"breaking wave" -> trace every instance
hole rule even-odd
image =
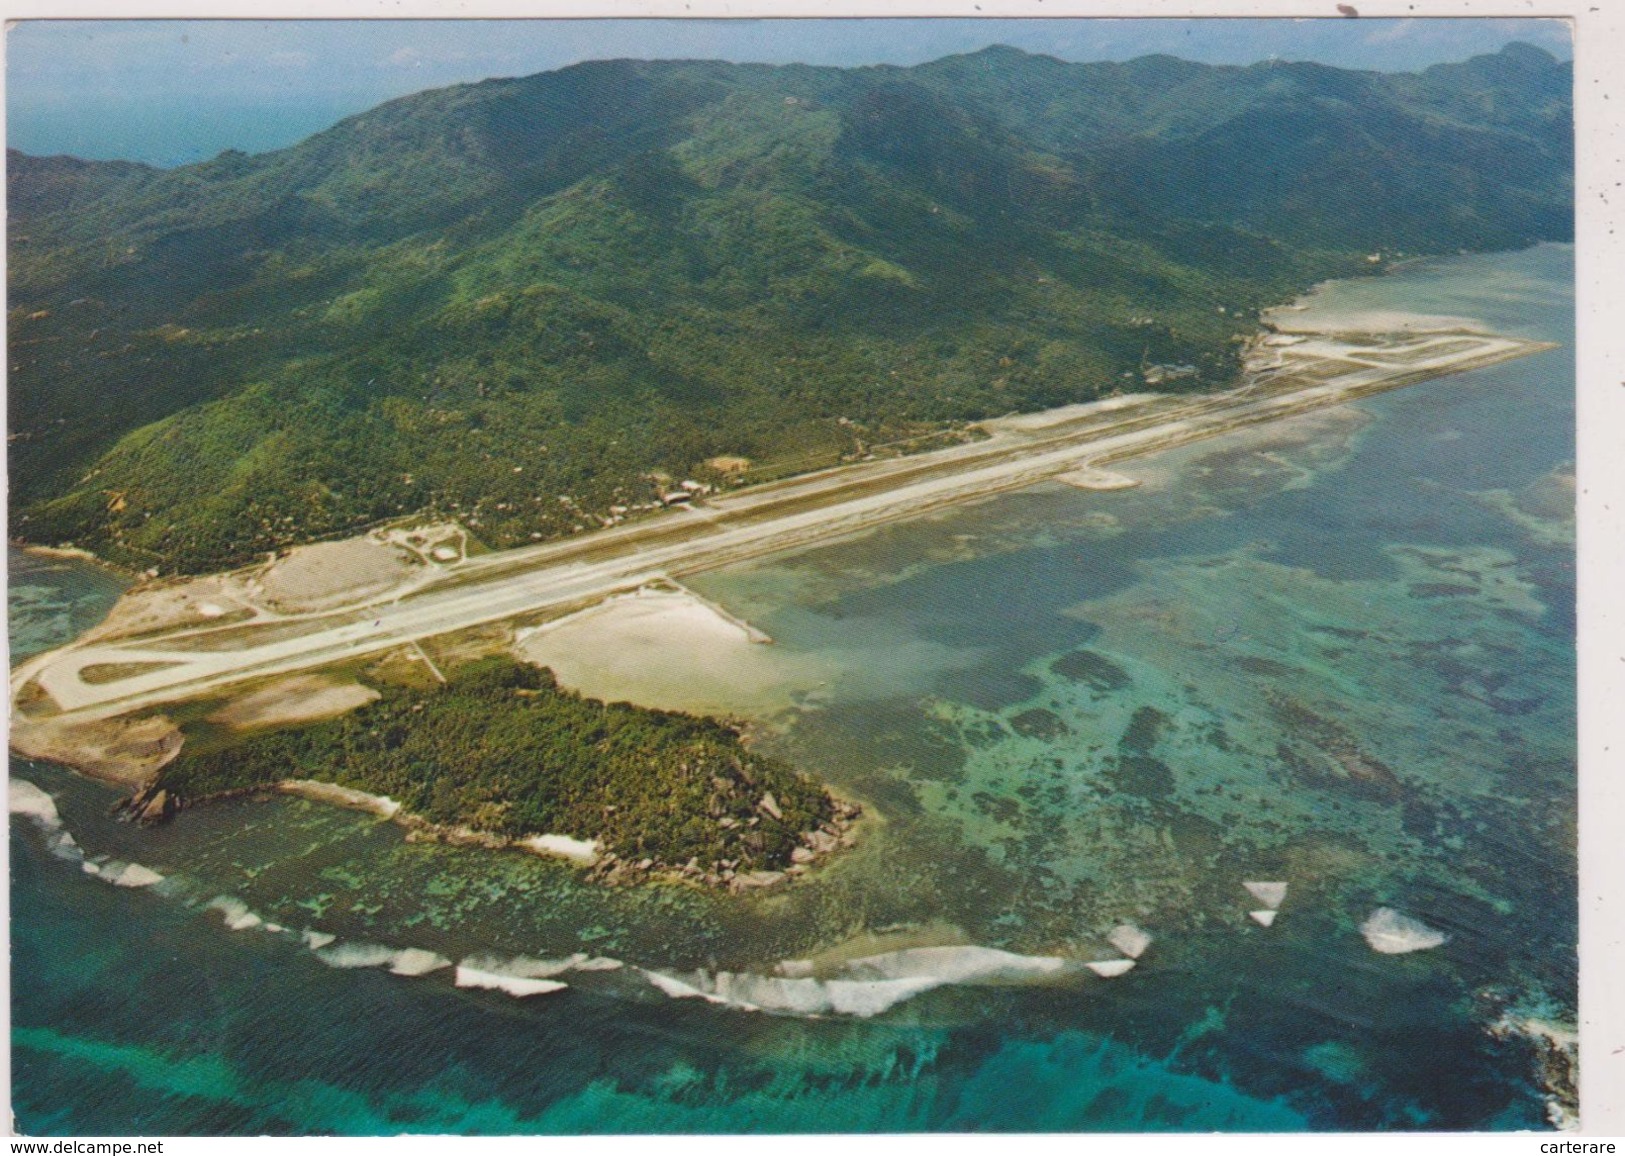
[[[578,953],[564,959],[552,960],[521,956],[506,958],[485,954],[470,956],[462,960],[461,966],[477,971],[510,976],[525,979],[548,978],[569,970],[576,964],[588,958],[583,954]]]
[[[827,980],[762,976],[745,973],[718,972],[714,975],[702,971],[680,976],[644,969],[643,973],[651,984],[672,998],[696,998],[746,1011],[761,1011],[810,1016],[836,1013],[866,1019],[945,982],[931,977],[872,980]]]
[[[1108,942],[1115,948],[1131,959],[1137,959],[1145,952],[1152,942],[1152,937],[1133,923],[1126,923],[1114,927],[1107,935]]]
[[[53,797],[31,781],[10,777],[8,787],[8,810],[10,814],[26,817],[38,827],[44,836],[48,851],[56,857],[73,862],[82,862],[84,858],[83,850],[71,834],[64,827]]]
[[[1371,949],[1384,954],[1400,954],[1435,948],[1446,942],[1447,936],[1415,919],[1385,906],[1375,910],[1359,928]]]
[[[905,949],[857,959],[845,964],[843,975],[856,979],[896,979],[933,978],[941,983],[964,984],[990,984],[1017,983],[1052,977],[1076,970],[1077,964],[1062,957],[1026,956],[997,949],[969,945]]]
[[[471,967],[466,964],[457,965],[454,982],[456,987],[465,988],[499,990],[516,997],[525,997],[555,992],[565,989],[568,985],[559,981],[543,978],[529,978]]]
[[[329,966],[340,969],[349,969],[379,967],[393,967],[401,951],[381,944],[363,943],[340,943],[315,951],[317,958]]]
[[[551,978],[568,972],[604,972],[621,970],[625,965],[620,960],[577,952],[561,959],[544,959],[525,956],[501,957],[490,955],[476,955],[465,958],[457,967],[455,982],[457,987],[499,990],[517,997],[545,994],[562,989],[569,985]]]
[[[48,851],[55,857],[80,864],[82,872],[112,885],[130,888],[140,888],[152,886],[163,881],[164,876],[143,865],[115,860],[87,861],[83,849],[64,826],[53,797],[37,785],[27,780],[10,778],[8,784],[8,813],[28,818],[42,831]]]
[[[1083,965],[1061,957],[1026,956],[976,945],[906,949],[857,959],[844,964],[829,978],[815,978],[808,960],[786,961],[777,977],[731,972],[674,974],[642,969],[651,984],[672,998],[695,998],[744,1010],[810,1016],[834,1014],[867,1019],[931,989],[951,985],[997,985],[1025,983],[1078,974]]]
[[[163,881],[165,877],[157,872],[137,863],[118,864],[116,870],[110,870],[110,864],[102,868],[100,877],[116,886],[131,888],[139,888],[152,886]]]
[[[796,1016],[874,1017],[928,991],[947,986],[1015,985],[1125,974],[1150,944],[1151,936],[1129,923],[1114,928],[1107,938],[1126,958],[1093,961],[1055,956],[1023,955],[995,948],[967,945],[905,948],[826,965],[807,959],[781,961],[775,974],[699,970],[682,974],[636,967],[637,975],[672,999],[697,999],[739,1010]],[[340,939],[332,933],[307,928],[297,931],[266,920],[239,898],[219,894],[205,908],[220,913],[224,927],[234,931],[257,929],[298,940],[325,965],[340,970],[382,968],[397,976],[415,978],[450,969],[455,987],[497,991],[522,999],[567,989],[566,973],[612,972],[628,967],[621,960],[578,952],[559,958],[473,954],[456,962],[431,950]],[[32,783],[14,778],[10,786],[9,810],[40,826],[53,853],[80,861],[82,870],[116,886],[136,888],[159,884],[165,877],[143,865],[103,859],[91,862],[63,826],[53,797]],[[1362,928],[1375,950],[1391,952],[1417,950],[1443,942],[1444,936],[1408,918],[1381,908]]]
[[[229,896],[217,896],[206,905],[206,909],[221,911],[225,926],[231,930],[246,930],[261,926],[263,920],[259,915],[250,910],[244,902]]]
[[[78,862],[83,861],[84,853],[72,835],[64,830],[46,833],[46,845],[49,852],[56,857],[71,861]]]
[[[54,799],[42,789],[30,781],[11,777],[8,786],[8,809],[10,814],[26,816],[46,831],[61,830],[62,824]]]
[[[425,949],[407,948],[397,952],[388,969],[394,974],[411,977],[421,976],[451,966],[451,961],[445,957]]]

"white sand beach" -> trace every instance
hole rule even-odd
[[[609,599],[585,611],[519,633],[513,650],[522,659],[551,668],[563,686],[609,701],[628,700],[652,708],[767,719],[796,706],[814,706],[827,701],[897,693],[926,684],[944,670],[975,663],[977,654],[911,638],[894,638],[858,619],[833,627],[823,622],[820,649],[810,650],[751,641],[751,627],[685,590],[648,589]]]

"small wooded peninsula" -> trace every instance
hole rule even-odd
[[[422,834],[477,842],[522,844],[529,837],[553,835],[598,845],[598,872],[615,880],[669,872],[714,885],[768,885],[842,843],[858,811],[783,762],[748,749],[738,730],[720,721],[588,698],[559,687],[549,671],[498,654],[453,667],[445,684],[424,690],[385,684],[377,700],[330,721],[243,735],[234,741],[182,753],[132,798],[126,810],[156,818],[198,803],[275,787],[289,781],[322,783],[393,800]]]

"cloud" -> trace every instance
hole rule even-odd
[[[381,67],[414,68],[454,66],[474,61],[484,64],[501,55],[496,46],[486,46],[477,55],[450,45],[437,44],[428,46],[408,45],[397,48],[379,61]]]
[[[1364,38],[1366,45],[1379,45],[1393,43],[1411,36],[1417,31],[1415,19],[1402,19],[1395,21],[1376,21],[1377,27]]]

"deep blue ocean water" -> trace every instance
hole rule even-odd
[[[48,766],[13,760],[12,774],[45,787],[88,854],[144,862],[170,877],[152,890],[113,888],[48,853],[34,825],[12,820],[13,1103],[24,1133],[280,1133],[1543,1128],[1548,1120],[1532,1044],[1495,1026],[1508,1017],[1573,1023],[1575,984],[1572,251],[1546,245],[1523,253],[1454,258],[1327,289],[1317,307],[1460,314],[1564,348],[1395,392],[1320,416],[1123,465],[1144,487],[1105,495],[1046,486],[696,583],[773,634],[791,689],[759,718],[760,740],[861,799],[885,821],[823,876],[766,902],[656,888],[609,892],[533,857],[406,843],[393,825],[299,800],[221,805],[147,832],[108,819],[115,792]],[[532,1000],[327,963],[291,936],[228,930],[208,901],[225,894],[290,927],[445,954],[593,952],[651,968],[755,971],[876,933],[1091,958],[1106,927],[1131,918],[1156,937],[1135,971],[1118,979],[1027,988],[940,987],[870,1019],[781,1017],[663,996],[627,967]],[[11,553],[12,660],[68,639],[106,612],[121,584],[90,567]],[[1376,905],[1393,906],[1450,935],[1442,948],[1394,957],[1371,952],[1357,926]],[[1275,927],[1253,925],[1241,879],[1292,881]]]

